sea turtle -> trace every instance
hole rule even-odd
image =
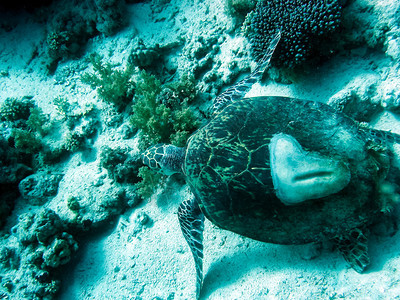
[[[366,128],[342,113],[323,103],[284,97],[268,97],[242,98],[254,82],[258,80],[268,65],[273,52],[280,38],[279,32],[273,40],[265,57],[256,69],[250,75],[215,99],[213,105],[213,115],[210,121],[191,136],[184,148],[163,144],[152,146],[143,153],[142,157],[145,164],[168,175],[179,172],[183,173],[193,195],[179,206],[178,215],[183,234],[193,254],[197,277],[196,293],[199,298],[203,277],[203,242],[204,216],[219,227],[259,241],[281,244],[302,244],[320,241],[325,238],[333,241],[351,266],[358,272],[362,272],[369,263],[367,243],[368,226],[382,214],[383,206],[380,196],[380,189],[390,166],[389,151],[386,145],[400,140],[399,136],[381,131]]]

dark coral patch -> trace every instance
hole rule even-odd
[[[272,38],[279,29],[282,31],[282,38],[276,50],[274,64],[279,66],[292,67],[302,62],[312,56],[321,54],[321,50],[324,51],[331,47],[327,43],[329,36],[338,29],[341,19],[341,6],[337,0],[272,0],[270,1],[259,1],[255,9],[249,13],[243,26],[244,33],[248,38],[252,46],[252,53],[254,58],[258,60],[262,58],[271,41]]]

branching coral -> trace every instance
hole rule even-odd
[[[22,120],[28,120],[30,113],[30,109],[34,107],[34,103],[31,99],[31,97],[25,97],[21,99],[13,98],[8,98],[1,104],[0,109],[0,121],[16,122]]]
[[[42,148],[42,143],[40,137],[34,132],[27,130],[16,128],[12,130],[12,137],[14,141],[14,145],[16,149],[20,150],[22,152],[29,154],[33,154]]]
[[[47,43],[47,54],[49,58],[49,63],[48,67],[51,72],[54,71],[57,66],[58,61],[64,58],[70,57],[73,55],[77,55],[88,39],[96,35],[95,21],[96,17],[94,11],[91,10],[80,5],[82,7],[69,7],[62,10],[49,21],[48,32],[46,41]]]
[[[122,149],[123,148],[112,149],[108,147],[104,147],[100,155],[100,165],[106,169],[111,177],[118,183],[136,183],[141,180],[138,176],[138,171],[141,164],[139,157],[129,156],[126,150]]]
[[[49,117],[43,113],[43,111],[38,107],[32,107],[30,110],[30,114],[28,119],[26,123],[29,128],[34,132],[36,132],[40,134],[40,136],[44,136],[49,133],[51,125],[49,121],[50,121]]]
[[[133,106],[133,114],[131,121],[135,127],[142,130],[142,147],[145,148],[151,144],[155,144],[160,142],[169,143],[179,146],[184,146],[188,138],[193,131],[197,129],[200,124],[199,118],[195,114],[189,104],[196,100],[197,95],[193,77],[189,76],[184,76],[178,81],[169,84],[163,85],[154,77],[144,71],[140,74],[141,78],[136,87],[135,102]],[[138,176],[140,181],[135,184],[139,195],[144,198],[151,196],[163,176],[146,167],[140,167],[138,170]]]
[[[282,30],[282,37],[275,54],[275,64],[291,67],[302,62],[309,57],[327,46],[327,37],[338,29],[341,19],[341,6],[338,0],[317,0],[313,1],[299,0],[273,0],[271,1],[258,1],[256,9],[249,13],[243,26],[244,33],[252,45],[253,55],[257,60],[262,58],[268,46],[271,39],[278,30]]]
[[[183,146],[191,133],[198,127],[200,123],[190,107],[189,102],[193,101],[196,96],[193,79],[188,77],[183,78],[180,82],[164,86],[153,76],[148,74],[143,71],[141,74],[141,81],[137,82],[135,101],[133,108],[133,115],[131,119],[134,126],[142,130],[143,135],[146,146],[160,142],[172,143],[178,146]]]
[[[138,176],[142,178],[141,182],[136,183],[137,191],[137,192],[141,197],[146,198],[150,197],[155,191],[159,184],[162,177],[162,175],[158,173],[157,173],[146,166],[139,168]]]
[[[81,77],[82,82],[89,84],[92,88],[97,90],[101,99],[114,104],[120,109],[123,109],[132,99],[134,91],[134,83],[132,80],[132,76],[134,72],[133,64],[128,64],[125,70],[117,70],[109,63],[103,63],[101,55],[96,54],[90,55],[90,60],[93,66],[94,73],[86,73]]]
[[[26,97],[21,99],[7,98],[4,103],[0,107],[0,121],[7,122],[9,128],[11,128],[11,134],[10,136],[13,141],[13,146],[21,152],[21,153],[30,155],[34,153],[42,147],[42,142],[41,138],[46,135],[49,129],[49,119],[35,103],[29,98]]]
[[[66,99],[62,97],[55,97],[57,98],[53,99],[53,104],[55,105],[58,112],[61,115],[62,119],[67,119],[67,118],[72,116],[73,114],[73,108],[70,102]]]

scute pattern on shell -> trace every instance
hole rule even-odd
[[[383,176],[378,170],[387,167],[388,161],[379,158],[379,153],[368,152],[368,133],[361,130],[354,121],[324,104],[310,101],[278,97],[260,97],[238,101],[229,105],[205,126],[192,136],[187,145],[187,153],[183,169],[191,188],[199,202],[199,206],[207,218],[220,227],[257,240],[282,244],[306,243],[320,240],[321,234],[333,237],[365,225],[375,216],[380,213],[379,203],[375,199],[377,181]],[[351,180],[347,187],[338,193],[319,199],[311,200],[295,206],[286,206],[275,195],[270,169],[268,144],[273,136],[278,133],[284,133],[294,137],[308,151],[315,151],[328,157],[346,161],[351,172]]]

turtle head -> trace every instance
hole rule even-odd
[[[173,145],[158,144],[148,148],[142,155],[142,160],[144,164],[148,166],[152,169],[158,172],[166,175],[170,175],[182,172],[182,167],[184,159],[185,153],[185,148],[177,147]]]

